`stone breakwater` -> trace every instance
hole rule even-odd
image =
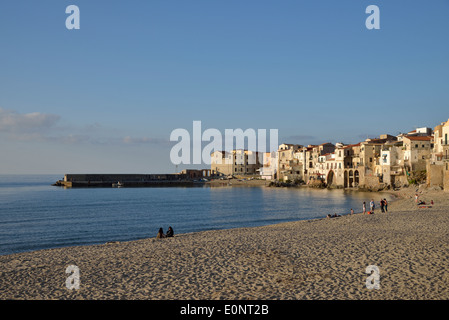
[[[198,186],[204,183],[199,179],[192,179],[185,174],[66,174],[62,180],[58,180],[53,184],[54,186],[71,187],[151,187],[174,186]]]

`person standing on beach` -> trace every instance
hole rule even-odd
[[[351,207],[351,211],[350,214],[353,215],[354,213],[354,211]]]
[[[366,214],[366,202],[363,202],[363,214]]]
[[[388,207],[388,203],[386,199],[384,197],[384,202],[385,212],[388,212],[387,207]]]
[[[370,212],[374,212],[374,208],[375,206],[373,198],[370,203]]]
[[[382,198],[380,201],[380,206],[382,214],[383,213],[385,212],[384,207],[384,201]]]

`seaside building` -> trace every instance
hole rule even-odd
[[[449,191],[449,120],[435,127],[434,132],[434,140],[433,149],[430,157],[426,167],[426,181],[428,186],[433,187],[438,187],[442,188],[446,191]]]
[[[432,151],[434,146],[433,143],[433,136],[403,136],[404,159],[404,163],[406,170],[411,171],[422,171],[426,170],[427,160],[430,160]]]
[[[203,179],[207,178],[208,179],[212,177],[210,169],[185,169],[180,172],[177,174],[186,179]]]
[[[212,174],[216,176],[229,176],[233,174],[233,155],[231,152],[221,151],[214,151],[211,155],[211,166]]]
[[[380,157],[379,164],[377,164],[375,169],[377,173],[382,173],[382,180],[384,184],[388,186],[397,187],[402,186],[408,183],[407,180],[406,171],[404,165],[404,158],[403,141],[388,141],[382,146]]]
[[[380,166],[381,160],[381,152],[384,145],[387,141],[386,137],[383,139],[379,138],[377,139],[368,139],[361,143],[360,154],[361,161],[360,163],[363,168],[362,172],[363,176],[363,181],[362,185],[366,188],[370,189],[383,188],[386,184],[384,181],[384,175]]]
[[[358,144],[347,145],[342,148],[343,172],[343,182],[342,186],[345,188],[359,187],[360,184],[364,184],[363,180],[364,176],[364,165],[363,154],[361,154],[361,150],[363,150],[362,143],[356,143]]]
[[[344,152],[341,147],[337,147],[335,151],[331,153],[328,153],[319,157],[319,165],[320,169],[319,172],[321,177],[329,187],[344,187]]]
[[[306,148],[303,149],[303,154],[302,158],[305,163],[308,171],[304,173],[304,179],[308,184],[312,181],[317,180],[325,181],[327,176],[327,170],[324,163],[332,158],[331,154],[335,151],[335,145],[331,143],[325,143],[318,145],[310,145]]]
[[[435,127],[434,132],[434,146],[431,158],[432,162],[441,162],[449,158],[449,120]]]
[[[281,144],[278,149],[277,154],[277,162],[278,174],[277,179],[280,181],[294,181],[299,179],[302,180],[302,164],[299,160],[295,155],[303,146],[296,144]]]
[[[400,134],[396,137],[398,141],[402,141],[404,137],[417,136],[430,136],[433,134],[433,130],[431,128],[425,127],[420,127],[422,128],[418,128],[407,133],[402,133]]]
[[[262,154],[258,152],[249,150],[237,149],[229,152],[225,151],[216,151],[211,154],[211,170],[213,175],[224,176],[247,175],[259,175],[262,165]]]
[[[276,150],[271,152],[267,152],[263,153],[263,160],[262,167],[259,169],[261,178],[267,180],[275,180],[277,176],[277,169],[278,163],[277,158],[277,154]]]
[[[377,138],[373,138],[351,145],[324,143],[320,145],[313,145],[303,146],[292,144],[281,144],[277,152],[277,174],[276,178],[280,181],[291,181],[300,180],[308,184],[319,180],[329,187],[344,188],[364,188],[373,190],[407,185],[412,181],[423,181],[427,177],[427,184],[431,186],[439,186],[449,191],[449,120],[434,128],[423,127],[395,136],[388,134],[382,134]]]
[[[314,166],[313,161],[312,152],[314,145],[308,145],[307,147],[303,147],[299,149],[295,152],[295,157],[302,166],[301,169],[302,180],[305,181],[309,181],[308,177],[309,173],[313,170]]]
[[[278,175],[277,179],[280,181],[303,181],[307,183],[312,180],[325,180],[325,173],[323,173],[323,156],[331,154],[335,149],[335,145],[328,143],[324,143],[320,145],[309,145],[306,147],[295,144],[280,144],[278,151]]]

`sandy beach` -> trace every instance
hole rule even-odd
[[[0,299],[203,299],[207,300],[248,299],[342,299],[346,300],[365,299],[449,299],[449,192],[421,189],[417,192],[426,203],[436,202],[432,208],[417,208],[414,197],[416,187],[391,192],[401,198],[389,204],[388,213],[381,213],[378,207],[374,215],[353,214],[337,218],[292,222],[261,227],[202,232],[176,235],[172,238],[161,239],[151,238],[137,241],[88,246],[71,247],[0,256]],[[66,279],[70,275],[64,272],[69,265],[78,266],[80,273],[80,288],[71,290],[66,288]],[[367,289],[365,269],[371,265],[379,267],[380,289]],[[372,193],[377,203],[383,193]]]

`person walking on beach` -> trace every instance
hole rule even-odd
[[[388,203],[386,199],[384,197],[384,204],[385,212],[388,212],[387,207],[388,207]]]
[[[366,214],[366,202],[363,202],[363,214]]]
[[[383,213],[385,212],[384,207],[384,201],[382,198],[380,201],[380,206],[382,214]]]
[[[167,236],[163,233],[163,229],[161,228],[160,228],[156,237],[156,238],[160,239],[158,238],[164,238]]]
[[[375,204],[374,205],[374,200],[372,199],[370,203],[370,212],[374,212]]]

